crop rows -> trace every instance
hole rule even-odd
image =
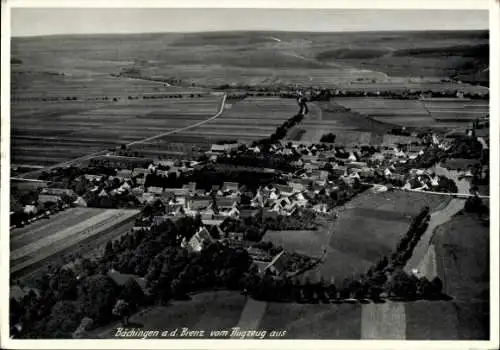
[[[15,109],[12,114],[12,157],[14,163],[41,165],[54,164],[100,150],[143,139],[165,132],[188,126],[207,119],[214,115],[218,110],[221,97],[215,96],[208,97],[151,101],[147,100],[133,100],[111,106],[103,106],[76,112],[71,109],[66,113],[61,108],[56,114],[46,115],[35,114],[31,116],[17,116]]]
[[[486,116],[488,112],[489,105],[487,101],[461,99],[449,100],[450,99],[440,101],[436,99],[428,101],[412,100],[400,100],[377,98],[336,98],[335,102],[358,113],[372,118],[381,122],[399,125],[422,127],[433,127],[442,128],[451,127],[447,121],[456,122],[468,123],[476,118]]]

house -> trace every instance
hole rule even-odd
[[[236,207],[238,203],[237,199],[233,198],[217,196],[215,198],[215,203],[218,209],[221,210],[230,210],[235,207]]]
[[[347,167],[345,166],[336,166],[338,167],[331,169],[332,177],[336,179],[346,174],[347,170]]]
[[[149,173],[149,171],[147,169],[143,168],[134,168],[131,174],[130,175],[131,178],[140,177],[138,176],[143,177]]]
[[[264,197],[261,192],[260,187],[257,191],[256,195],[252,198],[251,202],[251,206],[254,207],[262,207],[264,202]]]
[[[175,160],[171,159],[166,159],[168,160],[162,160],[157,162],[157,164],[163,167],[170,167],[168,168],[175,166],[176,163]]]
[[[194,194],[196,191],[196,182],[189,182],[189,183],[183,186],[183,188],[187,190],[189,194]]]
[[[202,210],[207,208],[211,205],[212,201],[212,197],[202,197],[196,198],[190,198],[186,200],[186,208],[189,210],[193,211],[197,211]]]
[[[268,270],[278,275],[282,275],[286,270],[289,260],[289,258],[285,251],[286,250],[283,250],[275,256],[272,260],[264,269],[264,271]]]
[[[355,162],[357,161],[357,158],[353,152],[349,152],[349,155],[347,159],[348,161]]]
[[[269,210],[270,212],[274,212],[278,215],[285,215],[285,211],[283,205],[280,204],[282,203],[278,203],[274,202],[276,203],[272,204],[270,209]]]
[[[78,197],[74,202],[73,200],[73,205],[75,205],[77,207],[87,207],[87,203],[82,197]]]
[[[204,225],[217,227],[217,228],[219,231],[220,236],[223,237],[225,234],[220,227],[221,223],[222,225],[223,220],[219,219],[202,219],[203,226]],[[221,233],[222,231],[222,235]]]
[[[305,162],[303,163],[313,163],[317,162],[318,158],[318,156],[312,155],[302,155],[301,159]]]
[[[42,194],[58,196],[66,195],[72,198],[76,198],[77,196],[74,191],[70,189],[58,188],[43,188],[41,192]]]
[[[165,187],[164,192],[173,194],[176,197],[188,197],[189,195],[189,190],[190,189],[182,187],[184,188],[166,188]]]
[[[301,206],[305,206],[308,202],[308,200],[304,194],[304,192],[298,192],[289,197],[292,201],[292,202],[296,202]]]
[[[224,193],[229,192],[234,192],[234,193],[238,192],[239,188],[239,184],[236,182],[225,182],[222,187],[222,190]]]
[[[99,175],[89,174],[85,174],[84,177],[87,180],[91,182],[100,182],[102,180],[103,176]]]
[[[149,186],[146,191],[146,192],[151,193],[157,195],[161,195],[163,192],[163,188],[159,187],[151,186]]]
[[[117,173],[116,177],[123,180],[124,179],[130,179],[132,176],[132,170],[126,169],[121,169],[117,171]]]
[[[288,186],[291,187],[293,192],[295,193],[300,192],[304,190],[305,190],[305,185],[303,183],[295,182],[288,182]]]
[[[252,218],[258,217],[259,211],[258,209],[240,209],[239,217],[242,219],[254,217]]]
[[[154,195],[155,194],[149,193],[143,193],[139,196],[137,196],[138,201],[142,204],[145,204],[154,202],[156,199]]]
[[[171,216],[181,216],[185,214],[184,206],[181,204],[168,204],[166,208],[166,213]]]
[[[239,145],[238,143],[229,143],[227,144],[212,144],[211,147],[210,152],[213,153],[223,153],[238,149]]]
[[[392,176],[392,173],[387,167],[384,171],[384,175],[385,177],[389,177]]]
[[[314,180],[327,180],[329,175],[329,172],[324,170],[314,169],[316,170],[312,170],[310,174],[310,178]]]
[[[52,195],[40,194],[38,198],[38,202],[39,204],[52,203],[56,203],[56,204],[62,201],[61,197],[56,195]]]
[[[275,187],[276,189],[281,195],[288,196],[294,193],[294,192],[293,188],[287,185],[276,184]]]
[[[313,206],[313,211],[320,213],[324,213],[322,214],[328,213],[328,206],[324,203],[320,203]]]
[[[199,252],[206,247],[206,245],[215,242],[214,238],[210,235],[209,231],[204,227],[203,227],[195,234],[193,236],[187,243],[185,238],[181,244],[182,248],[187,248],[189,251],[194,252]]]

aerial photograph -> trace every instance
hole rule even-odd
[[[10,8],[10,213],[9,328],[10,339],[149,339],[490,340],[490,71],[489,10],[181,8]]]

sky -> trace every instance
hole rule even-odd
[[[286,9],[204,9],[128,8],[111,9],[99,8],[13,8],[11,14],[11,36],[27,36],[67,34],[134,33],[169,32],[191,32],[241,30],[265,30],[337,32],[342,31],[432,30],[471,30],[488,28],[488,10],[414,10],[320,9],[308,10]]]

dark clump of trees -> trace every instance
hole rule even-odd
[[[325,134],[321,137],[320,142],[333,143],[335,143],[336,137],[336,135],[332,133],[327,133],[329,134]]]

